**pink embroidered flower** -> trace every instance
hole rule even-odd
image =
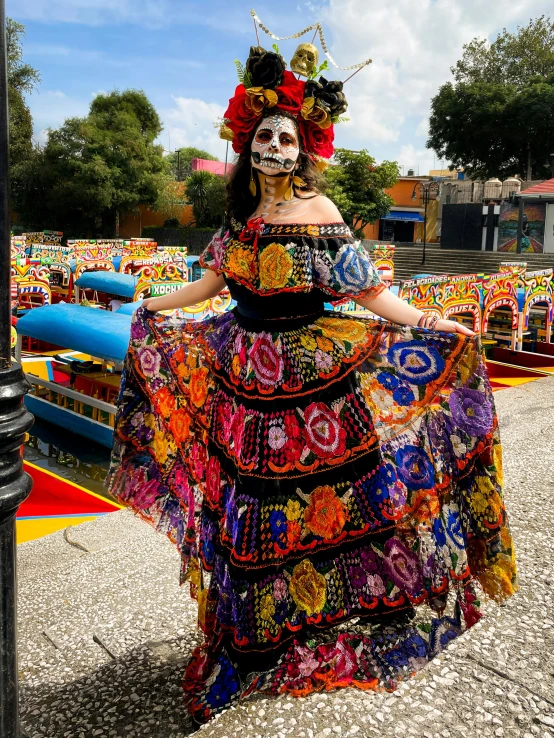
[[[213,503],[217,503],[220,499],[221,481],[221,471],[219,462],[216,457],[211,457],[208,462],[206,473],[206,486],[209,498]]]
[[[332,356],[324,352],[319,349],[316,349],[315,354],[315,363],[317,368],[321,370],[329,370],[332,366],[333,363]]]
[[[319,666],[319,662],[314,657],[314,652],[309,647],[296,645],[296,653],[298,659],[297,665],[299,673],[303,676],[306,677],[310,676]]]
[[[326,404],[317,402],[310,405],[306,410],[304,416],[305,423],[304,436],[308,446],[318,457],[327,458],[342,455],[346,449],[346,431],[341,425],[339,418]]]
[[[375,597],[382,597],[386,592],[384,584],[382,578],[378,575],[368,575],[367,582],[371,595]]]
[[[153,348],[146,347],[139,350],[138,354],[141,370],[145,377],[153,377],[158,373],[160,365],[160,356]]]
[[[240,405],[232,416],[229,440],[232,441],[234,453],[237,457],[241,454],[245,428],[245,420],[246,412],[244,406]]]
[[[287,585],[283,579],[280,578],[275,580],[273,590],[275,600],[282,600],[286,598],[287,594]]]
[[[160,484],[157,480],[152,479],[136,489],[133,501],[137,508],[143,510],[150,508],[154,503],[156,501]]]
[[[261,334],[255,342],[250,351],[250,359],[252,367],[257,378],[262,384],[270,386],[278,383],[282,379],[283,369],[283,358],[275,346],[269,334]]]
[[[339,636],[336,644],[322,645],[318,649],[326,663],[330,665],[334,669],[337,679],[349,681],[354,677],[358,667],[358,658],[356,653],[347,641],[348,635],[346,633]]]
[[[268,442],[270,447],[275,450],[279,450],[286,444],[287,438],[283,427],[280,425],[278,426],[271,426],[269,430],[268,438]]]

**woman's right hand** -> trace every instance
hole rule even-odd
[[[156,308],[155,307],[155,298],[148,298],[142,301],[141,307],[144,308],[150,312],[157,312]]]

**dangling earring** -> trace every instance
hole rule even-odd
[[[296,175],[294,170],[290,175],[290,183],[288,187],[284,196],[285,200],[289,201],[293,199],[294,195],[294,188],[305,188],[306,184],[303,179]]]
[[[252,196],[256,197],[257,192],[257,188],[256,181],[254,177],[254,171],[252,166],[251,168],[251,176],[249,186],[249,190]]]
[[[294,195],[293,183],[294,179],[294,172],[292,172],[289,176],[289,185],[286,190],[284,196],[285,201],[290,201],[293,199]]]

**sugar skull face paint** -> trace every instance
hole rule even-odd
[[[273,115],[263,119],[256,131],[252,146],[251,160],[253,166],[267,176],[275,176],[292,172],[300,154],[297,126],[293,120],[285,116]]]

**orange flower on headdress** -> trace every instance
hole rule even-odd
[[[252,87],[246,90],[246,99],[245,101],[246,107],[253,111],[256,115],[260,115],[266,107],[271,108],[276,107],[278,100],[278,95],[274,90],[266,89],[262,87]]]
[[[301,109],[301,113],[304,119],[313,122],[323,129],[329,128],[332,125],[332,121],[328,111],[327,111],[320,105],[319,105],[315,97],[306,97],[303,102]]]

